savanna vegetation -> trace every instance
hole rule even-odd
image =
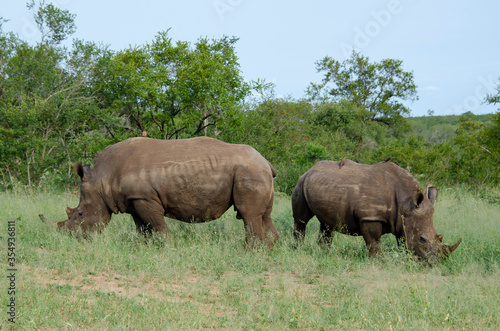
[[[17,261],[17,327],[25,329],[204,329],[495,329],[498,325],[500,258],[499,207],[500,159],[500,114],[411,117],[411,102],[419,98],[412,72],[405,69],[401,60],[387,59],[375,63],[359,52],[342,62],[327,56],[316,63],[318,72],[324,75],[320,82],[311,82],[302,99],[276,97],[272,85],[263,81],[245,82],[238,63],[237,38],[199,39],[193,43],[172,40],[166,30],[145,44],[117,51],[93,41],[73,40],[71,47],[64,46],[76,28],[73,15],[48,3],[29,3],[42,37],[32,45],[5,29],[5,20],[0,18],[0,219],[5,230],[9,221],[16,223]],[[54,220],[64,220],[64,207],[78,205],[78,177],[71,172],[74,162],[93,163],[92,157],[109,144],[141,135],[162,139],[178,139],[204,135],[253,146],[279,170],[275,183],[277,193],[273,219],[282,236],[273,250],[244,251],[243,226],[230,211],[221,220],[201,225],[188,225],[168,220],[172,236],[165,241],[138,236],[129,215],[117,215],[101,235],[81,241],[62,234],[38,219],[39,212]],[[376,163],[389,157],[410,172],[423,184],[431,179],[440,192],[433,221],[448,244],[463,236],[463,243],[451,257],[431,269],[421,264],[396,245],[393,235],[384,236],[381,258],[369,261],[363,239],[337,234],[329,252],[316,246],[318,222],[310,222],[304,246],[293,250],[290,196],[299,176],[319,160],[357,159],[364,163]],[[487,96],[485,103],[500,103],[500,81],[496,93]],[[0,246],[7,247],[7,230],[0,231]],[[1,290],[1,303],[9,301],[7,291]]]
[[[21,329],[96,329],[103,330],[130,329],[153,330],[193,329],[296,330],[495,330],[499,324],[500,289],[499,228],[500,208],[460,188],[440,189],[434,221],[438,233],[444,234],[445,242],[452,243],[462,236],[463,243],[450,257],[432,268],[427,267],[399,248],[393,235],[382,237],[382,253],[379,259],[369,259],[363,238],[336,234],[330,250],[322,250],[317,243],[320,222],[311,220],[307,230],[304,245],[294,250],[290,201],[287,195],[277,194],[272,217],[282,236],[272,251],[265,249],[245,250],[243,223],[235,218],[234,212],[228,212],[221,219],[209,223],[193,225],[167,219],[171,234],[166,241],[155,238],[145,239],[136,233],[134,224],[129,215],[115,215],[103,233],[88,240],[79,240],[60,233],[37,217],[41,209],[49,219],[59,219],[66,204],[77,205],[79,194],[55,194],[51,192],[27,193],[19,191],[2,194],[0,219],[15,221],[17,229],[17,307],[16,328]],[[3,285],[0,300],[4,304],[10,299]],[[5,230],[0,233],[2,248],[6,245]],[[5,314],[0,322],[7,326]]]

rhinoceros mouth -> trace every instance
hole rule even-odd
[[[462,241],[462,237],[453,245],[447,245],[442,243],[442,236],[438,234],[437,238],[437,242],[433,243],[438,247],[432,245],[427,247],[416,247],[413,249],[410,248],[419,260],[424,262],[428,262],[431,266],[439,261],[447,258],[455,251]]]

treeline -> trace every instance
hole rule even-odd
[[[32,187],[65,187],[77,183],[71,169],[74,162],[83,160],[92,163],[92,157],[108,145],[130,137],[143,136],[162,139],[176,139],[204,135],[215,137],[228,142],[248,144],[254,147],[273,163],[279,172],[276,184],[278,190],[290,193],[300,175],[320,159],[357,159],[364,163],[375,163],[390,157],[423,181],[432,180],[440,185],[463,183],[475,188],[497,186],[500,180],[500,113],[493,114],[486,122],[469,113],[462,115],[451,133],[437,140],[429,140],[414,132],[408,122],[409,109],[405,104],[418,98],[412,73],[403,70],[401,61],[390,59],[375,63],[355,51],[350,58],[342,63],[327,56],[317,62],[317,70],[325,75],[320,83],[311,83],[302,100],[274,97],[272,86],[262,81],[244,82],[235,49],[237,38],[201,39],[194,43],[171,40],[167,31],[158,33],[154,40],[146,45],[115,51],[104,45],[75,39],[69,49],[61,44],[75,32],[74,15],[44,2],[29,4],[42,37],[36,44],[30,44],[11,32],[4,31],[4,20],[0,19],[0,185],[3,191],[20,185]],[[486,102],[499,103],[500,86],[497,94],[488,96]]]
[[[403,133],[395,134],[392,129],[378,123],[364,123],[353,115],[356,108],[348,102],[322,104],[318,107],[314,107],[308,102],[289,101],[280,99],[272,99],[260,103],[245,113],[241,131],[243,135],[235,140],[253,145],[278,168],[277,188],[281,191],[291,193],[299,176],[319,160],[338,160],[348,158],[369,164],[379,162],[390,157],[402,167],[408,170],[422,182],[432,181],[439,186],[465,184],[476,191],[497,186],[500,181],[500,112],[490,116],[490,120],[486,122],[478,121],[473,114],[461,115],[454,135],[451,139],[438,143],[430,143],[422,136],[416,134],[410,129]]]

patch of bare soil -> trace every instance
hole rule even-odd
[[[171,282],[158,278],[149,279],[149,281],[145,281],[137,277],[103,272],[97,274],[93,273],[71,277],[68,275],[63,275],[53,270],[46,268],[33,268],[26,266],[22,266],[25,271],[34,275],[36,283],[44,285],[54,285],[61,286],[68,285],[83,291],[99,291],[105,293],[113,293],[118,296],[133,298],[139,296],[147,296],[153,298],[161,298],[168,301],[175,302],[189,301],[189,289],[200,280],[201,277],[193,276],[183,278],[181,282]],[[215,288],[210,291],[216,292]]]
[[[208,280],[199,275],[193,275],[175,280],[169,280],[158,278],[150,278],[146,281],[142,278],[135,276],[122,275],[114,273],[102,272],[96,274],[92,273],[77,276],[63,275],[56,271],[42,267],[35,268],[27,266],[23,266],[21,270],[24,274],[30,274],[31,281],[42,286],[71,286],[74,291],[83,293],[95,291],[107,294],[113,293],[114,295],[130,299],[138,299],[149,298],[176,303],[188,302],[197,306],[200,312],[218,317],[223,317],[229,314],[237,314],[236,310],[227,309],[221,310],[216,307],[220,291],[220,282]],[[27,278],[26,282],[30,282]]]
[[[245,284],[257,293],[262,289],[268,290],[279,291],[281,295],[312,299],[314,298],[317,286],[334,281],[333,277],[329,277],[321,275],[312,275],[306,279],[293,273],[277,273],[269,272],[243,277],[235,272],[227,272],[218,279],[208,279],[200,275],[192,275],[178,279],[149,278],[145,281],[144,277],[105,272],[83,274],[85,275],[64,275],[57,271],[42,267],[35,268],[24,265],[22,272],[31,275],[31,281],[42,286],[71,286],[75,291],[88,292],[97,291],[108,294],[112,293],[120,297],[133,299],[146,297],[175,303],[186,302],[194,303],[200,306],[200,310],[214,315],[214,306],[218,304],[222,289],[227,290],[227,281],[234,281]],[[238,312],[225,310],[223,314],[215,312],[215,316],[236,313]]]

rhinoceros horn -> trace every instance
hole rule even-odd
[[[47,223],[49,223],[49,221],[45,218],[43,214],[40,214],[38,215],[42,222]]]
[[[42,222],[50,225],[56,227],[56,224],[59,229],[62,226],[58,224],[63,222],[54,223],[56,222],[50,221],[48,219],[47,220],[43,214],[40,214],[38,215]]]
[[[461,238],[452,246],[446,246],[445,244],[445,248],[444,252],[445,256],[447,256],[451,255],[454,251],[460,244],[462,240],[462,238]]]

